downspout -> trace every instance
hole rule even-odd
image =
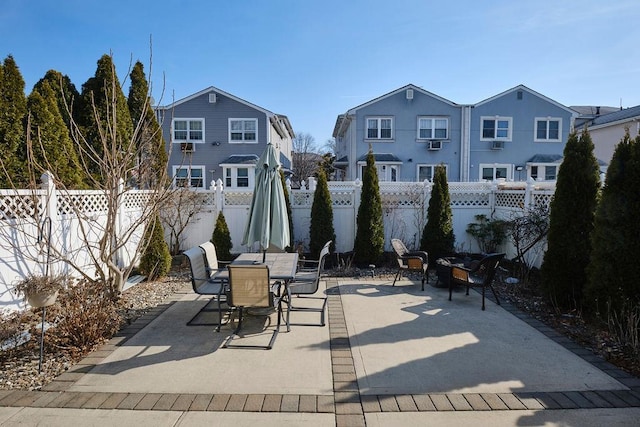
[[[460,182],[469,182],[470,156],[470,130],[471,116],[470,112],[471,106],[467,105],[463,105],[461,108],[461,132],[460,155]]]

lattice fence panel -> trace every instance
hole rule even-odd
[[[306,190],[297,190],[297,191],[290,193],[290,200],[293,207],[311,207],[313,202],[314,194],[313,192]]]
[[[27,218],[31,218],[36,216],[41,217],[44,212],[44,207],[42,203],[43,198],[34,193],[14,193],[12,194],[3,194],[0,198],[0,218],[3,220],[10,220]]]
[[[332,206],[337,207],[349,207],[354,206],[354,192],[352,191],[336,192],[331,192]]]
[[[486,192],[482,193],[456,192],[450,192],[451,207],[488,207],[490,204],[490,193]]]
[[[125,209],[140,209],[145,207],[152,199],[152,192],[146,191],[136,191],[125,193],[124,201]]]
[[[67,194],[63,193],[59,193],[57,197],[57,206],[59,215],[87,214],[89,213],[108,212],[109,197],[104,192],[86,192],[74,191]]]
[[[245,205],[250,206],[252,198],[252,192],[236,192],[224,191],[224,201],[225,205],[232,206],[238,206]]]
[[[533,192],[532,196],[533,200],[533,205],[536,206],[545,206],[549,207],[554,195],[553,192]]]
[[[523,192],[517,191],[498,191],[495,195],[495,203],[496,207],[524,208],[525,204],[525,196]]]

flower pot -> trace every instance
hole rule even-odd
[[[27,294],[26,298],[29,305],[34,308],[39,308],[49,306],[55,303],[58,295],[58,290],[53,293],[49,292],[33,293]]]

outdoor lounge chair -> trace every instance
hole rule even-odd
[[[234,331],[225,342],[222,348],[254,348],[271,349],[278,334],[281,322],[282,312],[282,307],[279,287],[281,283],[277,282],[271,285],[268,265],[263,264],[247,265],[235,265],[231,264],[227,268],[229,272],[229,287],[227,300],[230,307],[238,307],[238,324]],[[277,312],[277,324],[269,342],[266,346],[231,344],[232,340],[237,337],[242,328],[243,316],[244,310],[250,308],[275,308]]]
[[[224,292],[224,283],[218,280],[212,279],[206,267],[204,253],[201,247],[197,246],[188,250],[183,253],[189,262],[191,273],[192,288],[196,294],[212,296],[210,300],[187,324],[188,326],[216,325],[216,331],[219,331],[222,324],[222,316],[223,310],[220,303],[227,298]],[[196,320],[203,312],[218,312],[218,323],[203,323]],[[215,303],[216,307],[210,307]]]
[[[428,254],[424,251],[409,251],[404,243],[399,239],[392,239],[391,241],[393,249],[395,251],[398,264],[398,270],[394,278],[392,286],[395,286],[395,282],[399,279],[402,274],[407,271],[419,272],[422,277],[422,283],[421,290],[424,291],[425,281],[428,281]]]
[[[332,241],[327,241],[320,252],[319,260],[308,260],[304,259],[299,261],[300,266],[293,282],[289,283],[289,293],[297,297],[301,298],[318,299],[322,300],[322,304],[320,308],[312,307],[307,307],[293,306],[293,301],[289,301],[290,307],[290,311],[307,311],[320,313],[320,322],[317,326],[325,326],[325,309],[327,302],[327,295],[319,297],[309,296],[314,294],[318,291],[321,274],[324,269],[325,258],[329,253]]]
[[[451,276],[449,282],[449,299],[451,302],[453,287],[457,284],[466,285],[466,295],[469,295],[469,288],[474,286],[477,287],[482,287],[482,310],[485,310],[485,288],[489,286],[494,296],[497,304],[500,305],[499,299],[492,285],[496,270],[500,262],[504,257],[505,253],[496,253],[487,255],[471,268],[451,265]]]

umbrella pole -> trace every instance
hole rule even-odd
[[[267,253],[266,249],[264,250],[263,251],[263,257],[262,262],[265,263],[266,261],[266,251]]]

